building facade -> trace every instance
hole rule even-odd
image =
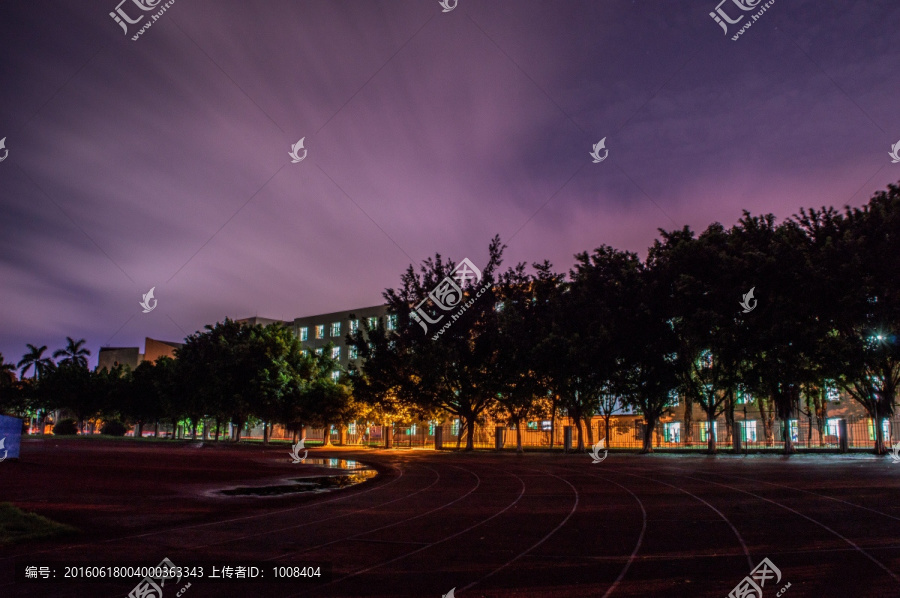
[[[321,353],[327,350],[330,351],[330,356],[338,362],[345,372],[351,362],[359,361],[354,348],[348,345],[346,341],[347,334],[362,328],[367,324],[371,328],[384,325],[390,331],[396,324],[396,319],[388,313],[388,305],[378,305],[342,311],[296,318],[290,321],[273,320],[266,318],[254,317],[237,320],[236,322],[253,325],[258,324],[266,326],[279,321],[293,330],[304,350]]]
[[[154,362],[163,356],[175,359],[175,350],[184,343],[154,339],[145,337],[145,349],[142,354],[139,347],[101,347],[98,353],[98,370],[105,368],[111,370],[120,365],[127,365],[134,370],[141,362],[146,361]]]

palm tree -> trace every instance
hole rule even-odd
[[[2,353],[0,353],[0,385],[8,385],[15,381],[15,373],[16,365],[12,363],[6,363]]]
[[[47,346],[36,347],[31,344],[27,344],[29,350],[18,363],[17,367],[21,368],[20,373],[24,377],[28,369],[33,367],[33,379],[37,379],[48,369],[54,365],[50,358],[43,357],[43,352],[47,350]]]
[[[53,354],[53,358],[66,357],[58,363],[61,365],[74,365],[87,368],[88,362],[87,357],[90,356],[90,351],[82,347],[87,342],[83,339],[76,341],[72,338],[67,336],[67,343],[65,348],[57,350]]]

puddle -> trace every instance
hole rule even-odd
[[[368,466],[355,460],[351,460],[332,458],[314,458],[307,458],[301,462],[305,465],[310,465],[319,466],[337,469],[350,470],[363,470],[368,469]]]
[[[298,493],[321,493],[348,487],[361,483],[376,476],[377,472],[368,468],[355,473],[344,475],[337,475],[291,479],[292,484],[286,484],[256,487],[241,487],[220,491],[221,494],[232,496],[274,496]],[[321,461],[342,461],[347,464],[348,461],[332,459],[317,459]],[[357,467],[340,467],[344,469],[354,469]],[[307,459],[306,462],[313,461],[315,459]],[[360,465],[356,462],[349,461],[351,463]]]

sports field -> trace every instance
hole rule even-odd
[[[218,490],[240,486],[274,485],[321,470],[291,462],[287,446],[222,446],[80,440],[25,441],[20,462],[0,463],[0,500],[82,530],[77,535],[0,547],[0,596],[127,596],[135,582],[75,583],[13,582],[12,563],[53,561],[60,564],[132,562],[154,565],[167,558],[176,565],[254,561],[287,566],[326,562],[332,565],[331,583],[190,580],[165,585],[163,596],[301,596],[440,597],[451,591],[462,597],[680,596],[724,598],[766,557],[781,576],[764,576],[763,596],[803,597],[900,596],[900,464],[872,456],[695,456],[612,454],[596,465],[587,454],[516,454],[314,449],[308,457],[357,458],[382,472],[374,479],[352,487],[319,494],[306,493],[266,497],[220,495]]]

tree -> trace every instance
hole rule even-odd
[[[632,309],[633,294],[641,284],[642,264],[636,254],[617,250],[608,246],[600,246],[591,254],[584,252],[576,255],[576,265],[569,273],[570,283],[563,291],[555,295],[552,332],[544,344],[552,387],[560,398],[560,403],[576,423],[578,451],[585,449],[582,420],[590,421],[591,416],[599,412],[601,399],[619,379],[618,372],[621,357],[622,341],[629,333],[621,324],[628,319],[627,313]]]
[[[678,344],[672,328],[667,320],[664,305],[668,297],[665,287],[654,279],[655,271],[639,264],[622,283],[623,305],[628,307],[621,310],[617,319],[616,345],[620,356],[618,363],[621,368],[621,387],[624,400],[640,412],[644,418],[642,453],[652,452],[653,433],[660,418],[668,412],[672,393],[677,387],[678,381],[676,361]]]
[[[847,208],[841,220],[829,215],[820,217],[815,223],[824,221],[841,234],[824,250],[828,283],[840,289],[829,313],[831,326],[827,336],[831,350],[831,366],[840,373],[836,377],[841,388],[863,407],[873,420],[875,431],[875,453],[886,453],[882,422],[894,413],[900,381],[900,288],[896,285],[900,277],[900,263],[897,259],[900,243],[897,232],[900,228],[900,187],[890,184],[887,192],[878,192],[863,208]]]
[[[818,316],[819,311],[808,296],[813,273],[808,266],[808,239],[795,221],[787,221],[776,227],[773,214],[755,217],[745,212],[744,216],[730,232],[734,256],[746,278],[758,281],[758,307],[740,319],[748,331],[743,337],[743,383],[757,395],[763,395],[769,398],[777,416],[783,423],[784,453],[794,453],[791,422],[800,409],[800,393],[803,386],[815,381],[818,375],[815,360],[828,328],[827,322]]]
[[[88,364],[88,358],[91,352],[83,347],[86,341],[83,339],[76,341],[71,337],[66,336],[67,343],[65,348],[57,350],[53,354],[53,358],[65,357],[57,365],[65,365],[72,364],[87,368]]]
[[[399,289],[387,289],[384,294],[391,317],[395,318],[394,330],[380,332],[365,326],[365,334],[356,334],[352,340],[362,359],[362,377],[355,381],[364,396],[387,398],[387,392],[394,393],[392,400],[424,413],[440,410],[459,417],[466,432],[466,450],[474,450],[474,425],[493,403],[497,393],[497,379],[492,375],[497,359],[498,333],[492,288],[494,282],[493,273],[502,261],[503,247],[496,236],[490,244],[488,264],[481,270],[481,280],[464,264],[465,270],[455,271],[456,263],[443,261],[439,254],[424,261],[418,274],[411,265],[401,279],[402,285]],[[455,311],[450,313],[430,309],[425,305],[430,293]],[[388,364],[402,364],[399,368],[390,371]]]
[[[103,373],[92,373],[87,368],[68,363],[44,373],[43,377],[38,380],[37,385],[40,393],[47,398],[49,405],[53,408],[66,408],[73,412],[79,424],[79,429],[83,434],[85,430],[85,422],[97,415],[100,411],[108,406],[105,400],[107,396],[107,389],[104,384],[105,380]]]
[[[6,363],[2,353],[0,353],[0,414],[21,415],[25,413],[26,409],[25,393],[23,391],[24,384],[17,380],[15,375],[16,365],[12,363]]]
[[[495,291],[497,302],[496,309],[499,334],[495,373],[499,384],[495,403],[490,413],[516,427],[516,451],[522,453],[522,422],[534,417],[544,417],[549,411],[548,393],[549,389],[540,344],[550,330],[551,320],[552,298],[559,288],[563,277],[551,271],[551,264],[545,263],[532,265],[536,274],[526,274],[524,262],[501,275]]]
[[[675,364],[678,378],[678,393],[685,403],[684,422],[687,443],[693,442],[693,406],[698,405],[706,416],[708,453],[717,451],[715,427],[718,416],[724,413],[729,437],[732,431],[736,390],[740,383],[741,365],[746,356],[746,338],[748,333],[738,310],[738,299],[752,287],[747,284],[745,257],[734,250],[731,235],[720,223],[713,223],[696,239],[688,227],[672,232],[661,231],[661,237],[649,251],[648,259],[662,292],[667,294],[663,308],[677,343]]]
[[[6,363],[2,353],[0,353],[0,386],[8,386],[13,384],[16,380],[15,372],[16,368],[16,365],[12,363]]]
[[[303,368],[308,367],[307,360],[303,356],[299,341],[290,329],[279,323],[267,326],[243,324],[227,319],[213,326],[206,326],[206,332],[189,335],[185,344],[176,351],[178,359],[178,377],[184,398],[181,409],[194,422],[211,413],[224,414],[233,422],[237,430],[235,440],[239,442],[243,428],[251,417],[261,417],[267,427],[278,414],[284,413],[283,403],[287,397],[296,396]]]
[[[143,437],[144,425],[154,423],[154,436],[158,437],[159,431],[159,421],[167,415],[166,406],[174,402],[167,396],[169,391],[175,386],[166,379],[166,374],[171,375],[173,369],[168,358],[159,365],[151,361],[143,361],[132,371],[126,366],[121,366],[120,375],[127,384],[127,391],[124,396],[121,408],[122,413],[135,424],[135,438]]]
[[[20,373],[23,379],[29,369],[32,369],[33,375],[33,379],[37,380],[54,365],[50,358],[43,357],[43,353],[48,349],[46,345],[40,347],[30,344],[26,344],[29,350],[17,364],[20,369]]]

